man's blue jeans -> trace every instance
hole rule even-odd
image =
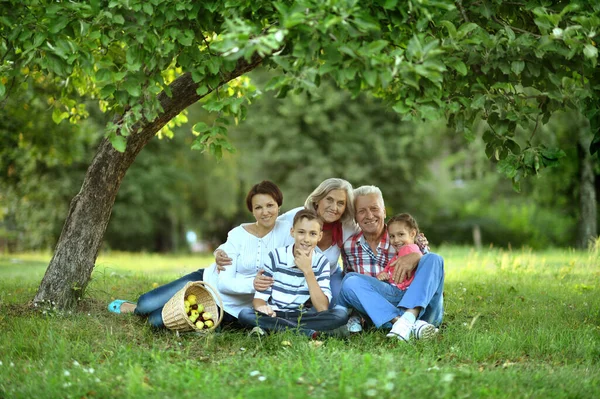
[[[135,310],[135,314],[144,316],[148,315],[148,323],[155,327],[164,327],[162,316],[162,310],[165,304],[181,289],[189,282],[194,281],[202,281],[204,270],[200,269],[188,274],[174,281],[159,287],[140,296]]]
[[[414,280],[405,292],[387,282],[380,281],[373,277],[356,273],[348,273],[344,278],[337,304],[349,308],[354,308],[360,313],[370,318],[377,328],[382,327],[391,327],[391,320],[403,314],[406,309],[421,307],[422,309],[417,319],[423,320],[436,326],[441,324],[443,317],[443,303],[444,265],[443,258],[436,254],[428,253],[421,258],[417,267]]]

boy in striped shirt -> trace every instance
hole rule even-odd
[[[294,217],[291,233],[295,244],[270,251],[268,262],[264,266],[264,275],[274,279],[273,285],[264,291],[256,291],[252,309],[243,309],[237,317],[242,324],[258,327],[259,334],[262,330],[276,330],[295,329],[312,338],[316,338],[319,332],[333,330],[346,324],[347,316],[344,309],[328,309],[331,298],[331,292],[329,284],[330,266],[326,257],[314,250],[322,235],[323,222],[314,211],[301,210]]]

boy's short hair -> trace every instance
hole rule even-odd
[[[323,227],[323,221],[317,214],[317,213],[311,210],[307,209],[303,209],[299,211],[298,211],[294,217],[293,222],[293,227],[295,227],[298,222],[302,219],[306,219],[309,221],[315,220],[319,223],[321,230]]]
[[[275,183],[265,180],[256,184],[251,188],[246,197],[246,204],[249,211],[252,212],[252,199],[255,195],[262,194],[271,196],[276,203],[281,206],[283,202],[283,195],[281,191]]]

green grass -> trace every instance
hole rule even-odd
[[[320,398],[477,397],[600,398],[600,258],[598,253],[567,250],[543,251],[490,249],[478,252],[464,248],[447,247],[438,250],[446,259],[446,315],[442,333],[434,341],[405,344],[388,339],[383,331],[369,331],[346,340],[330,338],[320,343],[289,333],[271,335],[261,339],[247,337],[245,333],[227,332],[203,336],[152,330],[142,319],[132,315],[117,316],[106,311],[106,305],[113,298],[134,298],[154,287],[211,262],[209,257],[179,257],[138,254],[113,254],[99,259],[89,288],[78,312],[67,314],[45,309],[34,311],[28,307],[50,258],[49,254],[28,254],[0,257],[0,398]]]

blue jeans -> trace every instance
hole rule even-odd
[[[360,313],[370,318],[377,328],[382,327],[391,327],[391,320],[403,314],[406,309],[421,307],[421,311],[417,319],[423,320],[436,326],[441,324],[443,317],[443,297],[444,275],[443,258],[436,254],[428,253],[421,258],[415,273],[415,278],[407,290],[403,291],[388,282],[380,281],[373,277],[356,273],[348,273],[342,282],[342,287],[337,304],[349,308],[354,308]]]
[[[180,290],[189,282],[194,281],[202,281],[203,279],[204,269],[199,269],[165,285],[159,287],[140,296],[134,313],[143,316],[148,316],[148,322],[154,327],[164,327],[162,316],[162,311],[165,304]]]
[[[291,330],[297,330],[301,333],[309,337],[313,337],[316,332],[333,330],[346,324],[348,319],[346,310],[340,307],[319,312],[313,308],[303,313],[299,311],[276,311],[276,317],[270,317],[263,313],[257,312],[251,308],[242,309],[238,316],[239,321],[242,325],[253,326],[258,326],[266,330],[280,331]]]
[[[342,271],[339,266],[336,271],[330,276],[330,287],[332,295],[332,299],[330,302],[329,309],[332,309],[336,304],[341,290],[343,277]]]

